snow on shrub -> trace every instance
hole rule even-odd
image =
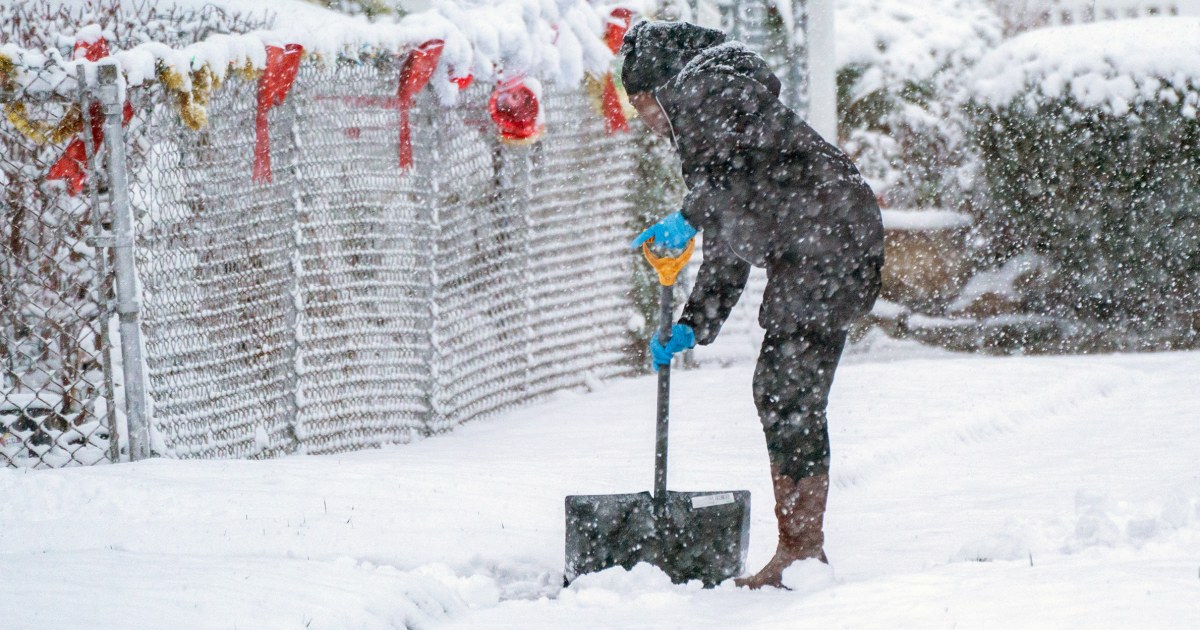
[[[959,197],[958,173],[970,163],[965,154],[965,138],[956,99],[963,78],[972,64],[1000,41],[1002,28],[999,20],[983,0],[839,0],[837,14],[839,111],[842,143],[890,206],[954,206]]]
[[[1199,324],[1193,315],[1200,292],[1200,58],[1200,18],[1154,18],[1045,29],[1027,33],[998,48],[979,62],[972,90],[974,133],[983,157],[988,190],[985,223],[1002,256],[1029,249],[1049,258],[1058,276],[1043,296],[1052,312],[1089,321],[1120,322],[1137,327],[1174,323],[1186,331]]]
[[[1118,116],[1129,114],[1136,103],[1169,102],[1181,97],[1179,113],[1186,118],[1195,119],[1198,105],[1193,89],[1200,81],[1200,19],[1171,17],[1106,22],[1038,30],[1011,40],[981,60],[976,71],[972,89],[975,100],[996,108],[1012,106],[1016,101],[1032,112],[1048,100],[1072,99],[1082,109]]]

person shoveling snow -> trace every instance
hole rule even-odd
[[[771,465],[780,537],[775,555],[760,572],[737,583],[752,588],[782,585],[784,570],[798,560],[818,558],[825,562],[823,520],[829,484],[830,453],[825,407],[851,322],[870,311],[878,294],[883,256],[882,219],[875,195],[847,156],[825,140],[779,100],[780,83],[760,56],[718,31],[686,23],[640,22],[626,34],[621,52],[624,56],[622,80],[633,104],[652,132],[671,138],[679,153],[688,190],[682,209],[664,218],[633,240],[634,248],[652,239],[660,247],[682,249],[698,232],[703,231],[703,260],[692,293],[665,346],[656,333],[649,342],[655,365],[668,365],[674,353],[713,341],[742,292],[752,266],[766,268],[768,280],[758,320],[766,332],[754,377],[753,395],[766,436]]]

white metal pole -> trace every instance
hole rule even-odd
[[[807,29],[809,85],[809,124],[829,142],[836,143],[838,130],[837,116],[836,51],[835,0],[808,0]]]

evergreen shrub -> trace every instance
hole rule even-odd
[[[1200,300],[1200,64],[1200,38],[1179,38],[1175,31],[1200,33],[1200,20],[1166,18],[1041,30],[1016,38],[980,62],[971,102],[974,140],[981,154],[986,192],[982,220],[998,259],[1028,251],[1049,260],[1051,275],[1035,300],[1047,314],[1142,335],[1153,332],[1168,347],[1194,339]]]

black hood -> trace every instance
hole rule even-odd
[[[781,85],[779,80],[762,57],[738,41],[730,41],[698,51],[673,78],[670,82],[675,89],[684,88],[697,77],[704,75],[724,75],[725,80],[740,79],[760,86],[772,97],[779,97]]]
[[[684,22],[649,22],[643,21],[632,27],[626,34],[620,51],[624,56],[621,78],[625,89],[629,93],[652,92],[673,78],[698,54],[704,50],[725,42],[727,38],[723,32]]]
[[[655,91],[655,96],[672,125],[673,136],[677,143],[684,137],[684,144],[702,152],[706,150],[701,145],[717,146],[723,144],[726,149],[769,148],[780,144],[776,131],[793,123],[781,119],[794,115],[779,102],[781,84],[763,58],[739,42],[730,41],[699,52],[670,80]],[[727,125],[709,129],[704,119],[743,120],[736,126]],[[750,114],[757,119],[751,128],[740,128],[747,120],[741,117]],[[703,127],[705,131],[695,135]]]

